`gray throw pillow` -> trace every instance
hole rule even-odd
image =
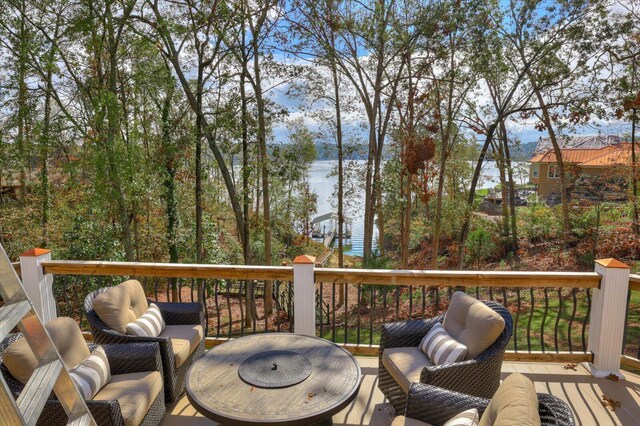
[[[450,336],[440,323],[436,323],[422,340],[419,347],[429,358],[435,365],[441,365],[454,363],[464,359],[467,352],[467,347]]]

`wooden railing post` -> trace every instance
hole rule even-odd
[[[311,256],[302,255],[295,258],[293,262],[294,292],[294,332],[300,334],[315,336],[316,329],[315,314],[315,278],[314,273],[315,257]]]
[[[31,300],[34,308],[39,316],[42,322],[45,323],[57,317],[56,304],[52,289],[53,283],[53,275],[45,273],[41,263],[47,261],[51,261],[51,251],[46,249],[35,248],[25,252],[20,255],[20,265],[22,281],[26,292]]]
[[[621,350],[623,342],[626,313],[626,304],[630,271],[627,265],[615,259],[602,259],[596,261],[595,271],[602,276],[600,288],[593,290],[593,300],[591,308],[588,344],[588,350],[594,354],[593,363],[586,363],[593,377],[604,378],[612,374],[623,377],[620,371]]]

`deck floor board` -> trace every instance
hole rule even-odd
[[[502,378],[513,372],[519,372],[532,379],[538,392],[550,393],[568,402],[574,412],[577,425],[589,426],[594,425],[640,425],[640,376],[625,371],[626,380],[615,382],[605,379],[594,379],[583,365],[577,365],[577,371],[564,369],[564,364],[549,363],[504,362]],[[332,418],[335,425],[353,426],[358,425],[389,426],[392,418],[391,408],[385,401],[384,397],[377,387],[377,372],[378,358],[358,357],[362,369],[363,379],[359,394],[352,404]],[[188,426],[211,425],[216,424],[201,416],[189,403],[184,394],[176,403],[167,406],[167,412],[161,424],[165,426],[183,425]],[[602,395],[622,403],[614,412],[602,406]]]

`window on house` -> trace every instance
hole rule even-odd
[[[557,165],[549,165],[548,172],[548,177],[551,178],[558,178],[560,177],[560,173],[559,169]]]
[[[533,164],[532,167],[532,177],[534,178],[538,178],[539,176],[539,164]]]

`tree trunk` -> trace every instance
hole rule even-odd
[[[556,158],[557,164],[560,174],[560,186],[563,222],[563,233],[565,241],[567,240],[571,231],[569,217],[568,180],[565,169],[560,146],[559,146],[548,109],[541,92],[535,84],[533,74],[529,71],[527,73],[542,112],[542,118],[550,138]]]
[[[508,197],[507,194],[507,184],[503,149],[505,136],[501,131],[497,143],[492,144],[493,149],[495,156],[495,162],[498,169],[501,188],[501,208],[502,222],[501,231],[503,244],[508,239],[509,233],[509,213],[506,201]]]
[[[497,99],[493,90],[491,93],[497,114],[496,120],[487,128],[485,141],[481,150],[476,166],[468,195],[467,208],[464,213],[463,222],[460,235],[458,249],[458,266],[461,270],[464,265],[464,247],[469,230],[470,222],[477,184],[479,179],[482,166],[488,148],[492,142],[496,129],[500,121],[504,120],[510,115],[521,109],[507,109],[522,80],[529,71],[532,62],[525,62],[524,67],[519,73],[515,81],[503,99]]]
[[[178,212],[175,191],[176,184],[175,179],[176,170],[174,157],[176,153],[171,138],[171,129],[170,116],[171,106],[173,102],[173,85],[167,85],[168,92],[164,100],[161,113],[162,137],[162,144],[164,155],[164,165],[165,171],[164,182],[166,202],[165,210],[167,218],[167,232],[166,236],[167,240],[169,255],[169,263],[175,263],[179,262],[176,231],[178,222]],[[170,281],[172,296],[174,301],[179,299],[177,291],[177,280],[173,277]]]
[[[382,189],[381,180],[380,165],[378,165],[377,170],[374,176],[376,184],[375,186],[376,196],[376,214],[378,230],[378,253],[381,257],[385,255],[384,242],[384,215],[382,197]]]
[[[438,184],[436,199],[436,209],[435,216],[432,255],[432,261],[431,263],[432,269],[437,269],[438,265],[442,218],[442,202],[444,194],[444,187],[446,171],[446,162],[450,151],[455,140],[451,141],[451,135],[453,116],[453,102],[454,84],[455,78],[452,77],[448,83],[448,89],[446,119],[446,125],[443,124],[440,118],[440,130],[442,137]],[[453,32],[448,37],[450,49],[450,54],[449,58],[450,64],[450,72],[455,73],[455,53],[456,39]],[[437,84],[436,87],[436,94],[440,97],[439,92]]]
[[[445,149],[444,140],[441,148],[438,177],[438,183],[436,197],[436,201],[434,221],[433,239],[432,248],[432,257],[431,266],[433,270],[438,268],[439,245],[440,241],[442,208],[442,201],[444,193],[444,187],[446,168],[447,150]]]
[[[508,141],[508,135],[504,120],[502,120],[500,125],[503,136],[504,146],[503,145],[504,159],[508,175],[508,181],[509,185],[508,192],[508,197],[510,216],[510,230],[511,240],[509,249],[513,255],[516,262],[518,262],[518,246],[517,227],[515,203],[516,189],[514,181],[513,172]],[[503,198],[503,204],[505,201]]]
[[[372,253],[374,216],[375,212],[374,204],[375,202],[375,195],[373,191],[373,163],[376,153],[375,130],[375,116],[373,120],[369,117],[369,148],[365,176],[365,202],[363,238],[363,259],[365,263],[370,260]]]
[[[384,216],[382,192],[381,166],[382,156],[386,134],[391,116],[392,108],[388,107],[383,117],[380,100],[374,103],[378,105],[378,114],[379,126],[377,130],[377,134],[376,155],[374,161],[374,174],[373,187],[376,202],[373,211],[373,215],[377,214],[378,224],[378,249],[381,256],[385,256],[384,241],[385,237]],[[398,84],[400,80],[396,79],[391,86],[390,93],[387,100],[388,104],[392,105],[395,101],[397,93]],[[404,68],[406,58],[402,56],[403,61],[400,69]]]
[[[195,186],[194,190],[195,194],[195,241],[196,263],[200,264],[204,262],[203,233],[203,190],[202,186],[203,174],[203,165],[202,144],[204,120],[203,99],[204,93],[204,75],[205,63],[204,56],[205,46],[196,38],[195,45],[198,57],[198,67],[196,85],[196,100],[197,110],[195,128]],[[200,302],[205,303],[206,293],[205,295],[204,281],[197,278],[196,283],[198,298]],[[217,146],[217,128],[209,131],[209,136],[211,143]]]
[[[411,177],[407,172],[403,199],[403,205],[404,207],[402,224],[401,253],[401,269],[408,269],[410,232],[412,198],[411,181]]]
[[[335,36],[332,25],[330,34],[331,46],[331,69],[334,92],[336,127],[336,139],[338,167],[338,186],[337,190],[338,206],[338,267],[343,269],[344,265],[343,243],[344,235],[344,208],[343,204],[344,190],[344,183],[342,127],[341,109],[339,80],[335,56]]]
[[[41,243],[42,247],[48,247],[48,232],[49,220],[50,198],[48,172],[48,164],[51,112],[51,102],[52,76],[51,65],[47,69],[45,101],[44,108],[44,118],[43,129],[41,137],[40,149],[41,169],[40,174],[42,201],[41,219],[42,235],[42,239]],[[49,59],[53,60],[51,50]]]
[[[245,33],[243,30],[242,37],[242,55],[243,65],[240,77],[241,113],[242,139],[242,186],[243,208],[243,239],[242,237],[243,255],[245,264],[252,264],[249,240],[250,189],[249,187],[250,171],[249,167],[248,132],[248,112],[247,110],[246,81],[247,58],[244,41]]]
[[[250,175],[248,157],[248,121],[247,100],[245,83],[248,73],[248,57],[246,49],[246,30],[244,17],[243,16],[241,35],[242,63],[242,69],[240,77],[241,91],[243,158],[243,193],[244,231],[245,239],[244,243],[245,251],[245,262],[251,263],[251,254],[249,240],[250,231],[249,228],[249,179]],[[256,302],[253,297],[254,281],[244,281],[245,287],[245,327],[250,327],[253,320],[253,313],[252,304]],[[260,201],[258,185],[260,174],[256,172],[256,217],[258,217],[259,205]],[[243,1],[242,6],[244,12],[245,3]]]
[[[633,231],[636,235],[640,235],[640,226],[638,206],[638,170],[636,150],[636,131],[637,113],[637,109],[633,107],[632,114],[631,146],[632,152],[631,151],[632,168],[632,183],[633,205]]]
[[[489,127],[486,134],[486,138],[477,161],[468,195],[467,206],[464,216],[463,224],[461,230],[458,247],[458,268],[463,270],[464,264],[464,249],[470,226],[470,222],[475,196],[476,189],[480,176],[483,164],[488,148],[492,142],[498,122],[494,121]]]
[[[631,158],[632,172],[633,220],[632,228],[635,235],[640,235],[640,226],[638,202],[638,170],[636,150],[636,134],[637,112],[637,108],[634,106],[632,110],[631,123],[632,126],[631,131]],[[637,76],[636,61],[635,56],[632,60],[632,87],[635,87],[637,82],[636,77]]]
[[[121,130],[120,109],[118,98],[118,83],[117,79],[118,67],[118,44],[115,34],[114,21],[112,16],[111,5],[106,5],[106,22],[108,38],[108,51],[109,63],[107,99],[107,115],[108,125],[106,147],[108,158],[108,163],[110,177],[114,187],[119,214],[119,222],[121,229],[125,253],[127,261],[133,261],[135,257],[130,225],[130,213],[123,186],[121,180],[121,174],[119,170],[115,153],[118,136]]]
[[[189,81],[186,77],[180,63],[180,55],[171,37],[171,34],[164,24],[164,21],[159,9],[157,3],[148,3],[152,9],[158,24],[154,28],[159,34],[167,51],[165,52],[167,58],[171,63],[191,108],[196,114],[201,115],[202,132],[208,143],[209,148],[213,154],[225,184],[234,215],[238,235],[243,238],[245,234],[244,229],[244,221],[241,204],[229,170],[225,162],[225,160],[209,128],[206,118],[198,108],[197,100],[190,86]]]
[[[407,110],[405,142],[401,144],[401,159],[404,166],[400,173],[400,194],[402,199],[401,224],[401,269],[408,269],[410,230],[412,198],[411,193],[411,175],[406,165],[407,156],[407,152],[410,147],[407,142],[416,142],[414,123],[415,119],[415,107],[414,103],[415,95],[415,89],[412,77],[412,59],[411,52],[407,52],[406,57],[408,76]]]
[[[257,35],[255,33],[252,40],[254,67],[255,94],[258,118],[258,142],[261,158],[262,191],[263,197],[263,217],[264,247],[265,265],[270,266],[272,263],[272,254],[270,208],[269,185],[269,161],[266,143],[266,114],[262,90],[261,79],[261,73],[259,59],[259,49]],[[265,315],[271,314],[273,310],[273,301],[272,297],[273,289],[273,285],[272,281],[265,281],[264,305]]]
[[[28,90],[26,81],[27,75],[27,40],[28,40],[25,20],[24,16],[21,16],[19,34],[19,51],[16,76],[18,85],[17,112],[18,127],[16,141],[16,145],[18,153],[18,161],[19,181],[21,188],[21,198],[27,189],[27,184],[26,169],[29,163],[29,158],[27,146],[28,140],[27,120],[29,115],[27,101]]]
[[[378,28],[376,52],[377,52],[377,58],[375,81],[373,89],[374,99],[370,111],[368,111],[369,125],[369,154],[367,162],[365,189],[365,207],[364,240],[363,255],[365,263],[371,258],[373,245],[373,231],[375,220],[375,215],[378,207],[377,202],[379,198],[378,188],[379,180],[379,157],[381,153],[378,148],[381,142],[377,140],[377,124],[381,117],[379,117],[379,108],[381,100],[382,90],[382,81],[384,73],[383,65],[385,58],[385,45],[383,36],[386,29],[382,22]],[[380,13],[384,13],[381,9]]]
[[[197,109],[200,113],[196,113],[195,146],[195,241],[196,263],[200,264],[203,260],[203,234],[202,217],[203,213],[202,198],[202,131],[203,125],[202,120],[203,114],[202,110],[203,86],[203,67],[202,60],[200,57],[198,69],[196,95]]]

